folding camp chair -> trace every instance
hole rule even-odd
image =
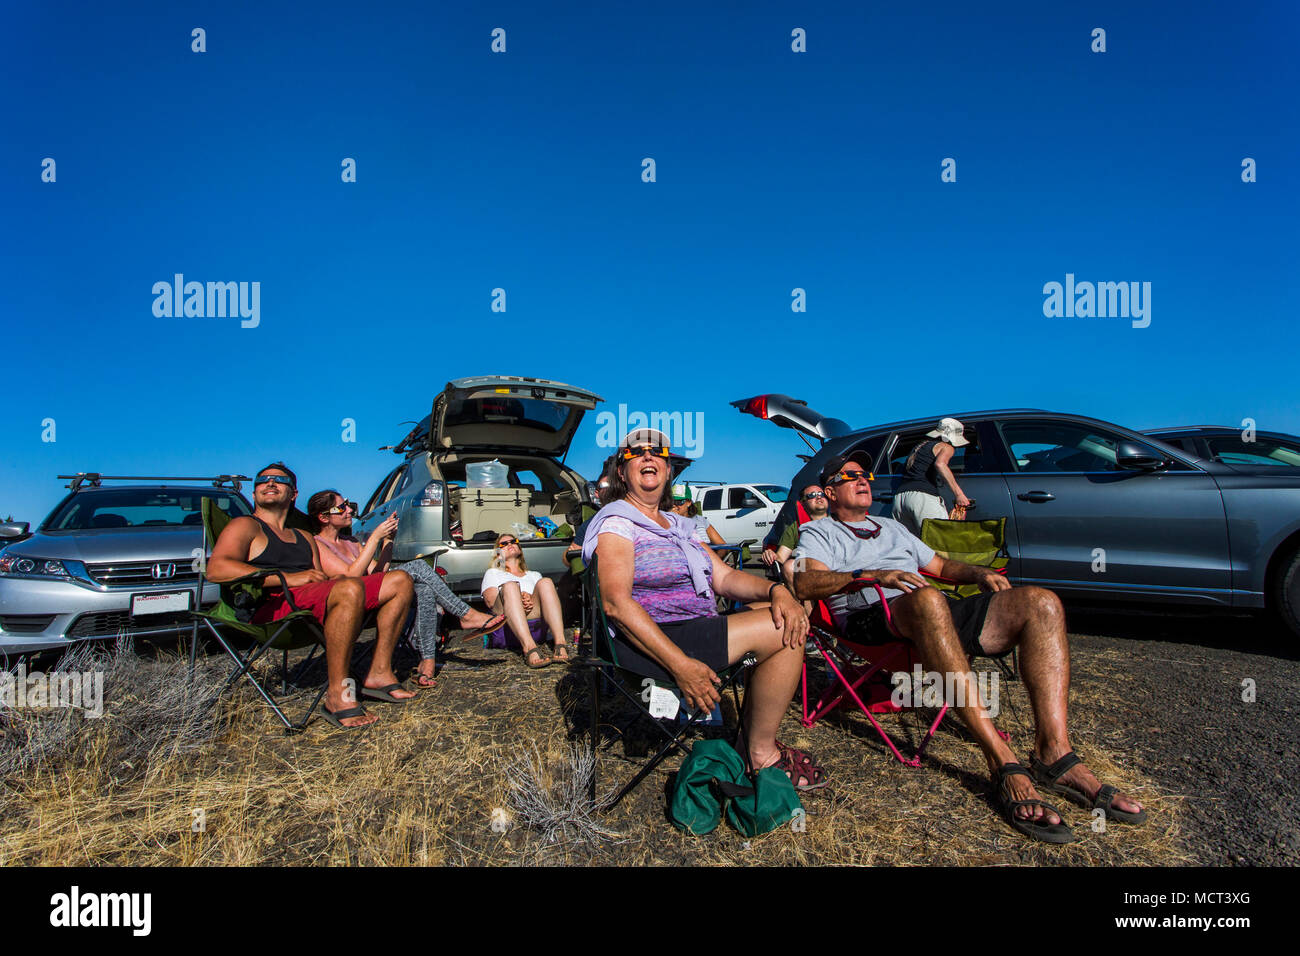
[[[661,674],[641,674],[620,662],[615,644],[611,639],[613,631],[605,615],[599,585],[597,561],[595,556],[584,572],[584,633],[576,663],[590,669],[590,721],[593,755],[597,754],[600,741],[600,705],[602,685],[606,681],[643,716],[648,717],[666,740],[660,749],[602,809],[610,810],[636,787],[673,751],[688,752],[684,743],[709,715],[708,711],[696,711],[672,730],[667,726],[673,719],[658,720],[652,716],[648,704],[653,688],[659,688],[673,695],[684,709],[680,690]],[[739,686],[741,675],[757,663],[755,656],[748,653],[742,660],[719,673],[722,682],[718,693],[723,694],[731,688],[738,715],[743,714]],[[737,728],[736,750],[747,755],[747,748],[743,744],[743,716]],[[597,790],[596,771],[594,767],[588,793],[595,803]],[[638,689],[629,690],[629,684]]]
[[[810,642],[822,656],[830,681],[817,700],[810,703],[807,661],[801,677],[802,699],[802,724],[808,728],[841,705],[846,697],[865,715],[893,755],[903,764],[916,767],[948,709],[945,702],[910,758],[905,756],[874,715],[909,709],[894,702],[892,675],[900,671],[911,671],[921,663],[914,645],[903,639],[877,644],[864,644],[849,640],[837,630],[825,600],[817,604],[811,619]],[[1005,560],[999,566],[990,563],[998,557],[1005,534],[1004,518],[986,522],[935,522],[946,525],[982,525],[977,529],[959,529],[946,539],[949,543],[986,545],[1000,533],[990,554],[964,550],[952,555],[956,560],[964,560],[967,554],[985,560],[968,562],[998,568],[1005,574]],[[961,599],[980,591],[977,585],[963,585],[925,573],[935,586]],[[884,605],[885,620],[890,621],[890,613],[881,586],[872,579],[859,579],[839,593],[854,593],[868,587],[873,587]]]
[[[921,528],[921,540],[944,558],[950,558],[969,564],[989,568],[1005,576],[1010,557],[1006,548],[1006,517],[975,521],[965,521],[945,519],[924,519]],[[978,585],[962,584],[943,578],[927,575],[935,586],[956,599],[964,599],[981,593]],[[999,658],[998,663],[1006,677],[1012,681],[1018,676],[1018,656],[1013,648],[1009,667]]]
[[[236,667],[223,686],[223,694],[242,677],[247,678],[285,726],[287,734],[303,729],[325,694],[328,684],[321,688],[300,720],[291,721],[275,698],[251,669],[265,653],[273,649],[283,650],[283,674],[282,695],[287,694],[292,684],[288,668],[289,650],[314,646],[309,656],[297,669],[294,680],[302,674],[325,644],[323,630],[310,611],[298,609],[281,571],[264,571],[221,584],[219,603],[206,611],[200,607],[200,599],[206,579],[206,562],[200,562],[191,639],[190,658],[191,674],[196,666],[200,624],[204,625],[235,663]],[[252,610],[261,599],[263,589],[253,582],[279,574],[285,597],[294,611],[281,619],[263,624],[251,623]],[[217,507],[211,498],[205,496],[202,501],[202,514],[205,537],[205,553],[209,553],[231,518]],[[247,654],[240,653],[222,633],[227,630],[241,633],[252,639],[256,646]]]

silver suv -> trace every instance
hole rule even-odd
[[[403,460],[384,477],[354,522],[354,533],[361,538],[391,514],[398,514],[399,522],[394,544],[394,561],[401,562],[438,552],[437,565],[445,571],[447,584],[458,593],[477,595],[499,533],[525,534],[520,541],[529,569],[557,577],[568,569],[563,557],[588,495],[585,479],[562,462],[584,414],[604,400],[596,394],[557,382],[510,376],[484,376],[450,381],[433,402],[432,411],[391,450]],[[466,465],[495,460],[507,467],[505,485],[499,489],[468,488]],[[529,537],[534,522],[553,525],[561,534],[544,537]]]
[[[91,472],[68,477],[71,490],[31,536],[0,550],[0,656],[58,648],[85,639],[162,635],[190,630],[198,577],[196,559],[203,555],[202,498],[211,497],[226,514],[249,515],[252,509],[239,491],[239,476],[210,478],[116,479]],[[202,596],[203,606],[217,602],[218,586],[207,585]],[[105,480],[160,482],[106,487]],[[174,484],[202,481],[209,487]]]

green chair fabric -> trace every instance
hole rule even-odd
[[[926,519],[922,524],[920,539],[943,557],[997,570],[1005,568],[1008,563],[1006,548],[1006,517],[973,521],[960,521],[945,519]],[[936,587],[959,598],[966,598],[981,592],[977,585],[956,585],[941,581],[933,581]]]

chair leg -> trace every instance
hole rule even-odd
[[[598,667],[592,666],[590,670],[590,729],[592,753],[592,769],[589,787],[589,798],[593,805],[596,799],[597,787],[598,757],[600,738],[599,732],[600,690],[601,675]]]

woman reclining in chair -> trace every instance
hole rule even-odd
[[[808,619],[802,606],[782,584],[774,584],[723,564],[711,551],[694,539],[695,523],[671,512],[669,448],[665,435],[653,429],[637,429],[624,440],[613,477],[613,500],[591,519],[584,541],[583,560],[599,555],[598,572],[605,613],[618,630],[614,639],[620,661],[635,671],[650,664],[650,674],[661,668],[671,677],[692,709],[711,709],[720,701],[717,672],[752,652],[759,661],[747,690],[744,737],[753,770],[775,765],[785,772],[798,790],[811,790],[827,785],[829,775],[807,755],[776,740],[777,729],[792,700],[800,678]],[[719,617],[714,592],[748,603],[771,600],[770,607]]]

